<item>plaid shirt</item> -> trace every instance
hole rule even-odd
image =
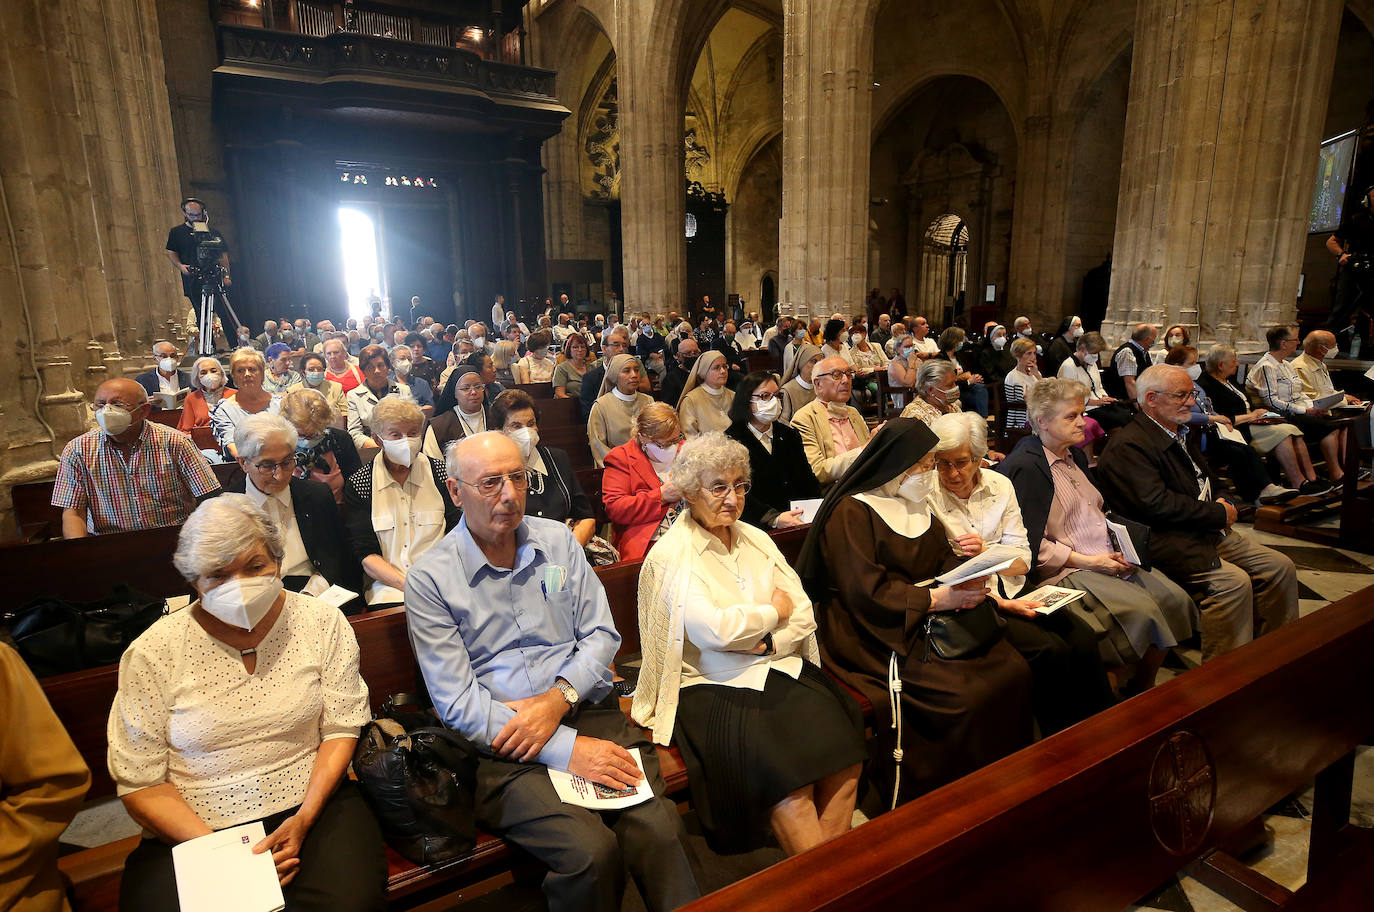
[[[147,420],[126,461],[101,430],[92,430],[70,441],[63,451],[51,500],[53,506],[87,512],[87,528],[98,534],[180,525],[194,509],[196,499],[219,491],[219,484],[207,461],[186,434]]]

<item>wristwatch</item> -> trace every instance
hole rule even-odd
[[[576,689],[568,682],[560,678],[555,681],[555,685],[570,707],[575,707],[579,699],[579,695]]]

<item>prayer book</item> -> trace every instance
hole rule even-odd
[[[1034,609],[1041,614],[1050,614],[1067,604],[1083,596],[1082,591],[1049,585],[1045,585],[1020,598],[1031,601],[1042,602],[1043,606]]]
[[[646,777],[634,788],[621,790],[599,784],[566,771],[548,768],[548,774],[560,800],[565,803],[596,810],[615,810],[635,806],[651,799],[653,794]],[[643,776],[642,760],[638,748],[633,748],[628,751]]]
[[[1006,569],[1023,556],[1019,550],[1006,545],[994,544],[979,554],[970,558],[954,569],[936,577],[916,583],[918,587],[928,587],[937,584],[941,586],[953,586],[975,579],[992,575]]]
[[[181,909],[199,912],[281,912],[286,908],[272,853],[253,854],[252,847],[264,839],[266,834],[261,820],[249,824],[233,827],[181,843],[173,847],[172,852],[179,901]]]

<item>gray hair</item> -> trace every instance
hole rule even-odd
[[[245,494],[224,493],[201,503],[182,525],[172,563],[186,580],[193,582],[226,566],[258,546],[264,547],[272,559],[280,564],[284,556],[284,546],[277,525]]]
[[[748,452],[744,446],[719,431],[711,431],[693,438],[682,446],[672,468],[672,481],[686,497],[696,497],[712,478],[736,470],[742,473],[743,479],[747,481],[750,476],[750,465]]]
[[[402,351],[407,359],[413,359],[413,353],[409,345],[403,344],[395,344],[389,351],[389,355],[394,360]]]
[[[1211,372],[1218,369],[1222,363],[1237,355],[1236,349],[1229,345],[1222,343],[1212,345],[1207,352],[1204,360],[1206,371]]]
[[[1101,334],[1097,332],[1086,332],[1077,341],[1077,347],[1088,353],[1099,353],[1107,347],[1105,340]]]
[[[228,372],[218,358],[213,356],[203,356],[197,358],[193,363],[190,370],[190,384],[192,389],[203,390],[199,381],[199,373],[201,364],[208,361],[214,363],[220,370],[221,375],[227,379]],[[223,383],[220,388],[221,393],[224,388]]]
[[[917,394],[923,394],[943,380],[946,375],[956,374],[956,368],[952,362],[941,359],[931,359],[922,363],[918,370],[914,384],[914,388]]]
[[[1046,423],[1054,417],[1055,413],[1064,402],[1071,402],[1081,405],[1086,403],[1089,392],[1087,386],[1076,380],[1053,377],[1048,377],[1033,384],[1025,396],[1028,415],[1033,429],[1038,432],[1041,424]]]
[[[939,439],[932,451],[937,454],[958,449],[964,445],[968,446],[972,457],[980,459],[987,454],[986,420],[975,412],[959,412],[943,415],[931,422],[929,426]]]
[[[1180,367],[1163,364],[1157,364],[1149,367],[1136,378],[1136,396],[1137,404],[1143,406],[1146,401],[1147,394],[1152,392],[1159,393],[1166,389],[1171,372],[1183,373],[1186,378],[1186,372]],[[1191,387],[1191,378],[1189,382]]]
[[[243,460],[250,461],[257,459],[263,447],[275,440],[285,444],[294,456],[299,438],[298,432],[293,425],[277,414],[257,413],[248,416],[239,424],[234,434],[238,457]]]
[[[385,396],[374,407],[368,425],[372,433],[380,436],[385,428],[391,427],[396,424],[414,422],[420,424],[423,429],[424,415],[420,408],[414,401],[396,396]]]

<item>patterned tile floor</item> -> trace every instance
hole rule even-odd
[[[1374,583],[1374,556],[1341,549],[1326,548],[1240,526],[1248,535],[1289,555],[1299,567],[1300,613],[1305,615]],[[1264,821],[1273,839],[1244,862],[1286,887],[1296,890],[1305,880],[1311,799],[1310,788],[1297,802],[1265,816]],[[705,890],[718,889],[780,860],[782,855],[775,847],[735,856],[720,856],[711,852],[688,815],[689,841],[698,861],[698,879]],[[95,846],[139,832],[116,799],[95,803],[82,812],[63,836],[64,847]],[[1239,909],[1189,877],[1183,876],[1171,880],[1125,912],[1160,910],[1167,912],[1231,912]],[[545,906],[536,884],[513,884],[461,906],[464,912],[539,910]],[[1365,749],[1357,761],[1351,819],[1363,825],[1374,826],[1374,748]],[[645,907],[633,887],[629,888],[622,912],[637,912]],[[1184,650],[1180,654],[1184,664],[1194,668],[1202,660],[1198,649]],[[1160,672],[1160,682],[1178,673],[1167,666]],[[856,825],[863,817],[856,814]]]

